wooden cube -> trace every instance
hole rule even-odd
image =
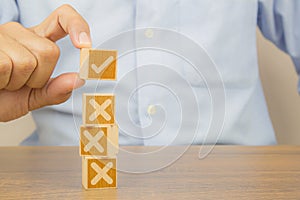
[[[117,169],[116,171],[117,165],[116,158],[106,158],[86,157],[82,157],[82,184],[85,189],[98,188],[116,188],[117,186]]]
[[[110,124],[115,124],[115,110],[114,112],[115,99],[114,95],[110,94],[83,94],[83,124],[85,125]]]
[[[112,80],[116,80],[117,60],[117,51],[113,50],[102,50],[94,49],[82,48],[80,54],[80,78],[83,79]]]
[[[80,133],[80,155],[83,156],[91,156],[89,155],[98,156],[102,156],[115,157],[118,152],[118,129],[117,125],[100,125],[98,126],[81,126]]]

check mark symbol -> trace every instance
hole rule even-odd
[[[99,67],[97,65],[93,64],[92,64],[91,68],[98,74],[102,72],[114,61],[114,57],[112,56],[108,57]]]

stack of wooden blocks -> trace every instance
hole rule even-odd
[[[83,94],[83,124],[80,129],[80,154],[82,157],[82,184],[85,189],[98,188],[117,188],[117,162],[116,157],[119,148],[118,143],[118,127],[115,122],[115,96],[112,94]],[[86,49],[81,49],[80,62],[80,78],[87,80],[95,79],[96,80],[116,80],[117,56],[117,52],[110,50]]]

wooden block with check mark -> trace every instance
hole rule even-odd
[[[82,184],[85,189],[98,188],[116,188],[117,186],[117,168],[116,164],[117,164],[116,158],[104,158],[106,157],[101,158],[92,156],[90,157],[82,157]]]
[[[114,157],[118,152],[118,129],[117,125],[97,125],[93,126],[81,126],[80,131],[80,155],[83,156],[103,156]]]
[[[101,80],[116,80],[116,75],[117,55],[117,51],[113,50],[103,50],[95,49],[83,48],[82,50],[81,48],[80,59],[80,78],[88,80],[92,79]]]
[[[117,184],[116,155],[119,149],[118,140],[118,128],[115,122],[115,98],[113,94],[83,94],[83,125],[80,129],[80,154],[82,157],[82,184],[85,189],[98,188],[115,188]],[[103,80],[116,80],[117,52],[113,50],[81,49],[80,60],[80,78],[88,80],[90,79]]]

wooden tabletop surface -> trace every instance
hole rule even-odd
[[[171,165],[156,172],[141,174],[118,172],[118,189],[110,189],[85,191],[81,186],[81,161],[77,147],[0,147],[0,199],[117,199],[231,199],[300,199],[300,146],[243,147],[239,146],[216,146],[209,156],[203,159],[198,158],[199,146],[192,146],[181,158]],[[152,147],[121,147],[127,149],[146,149]],[[169,157],[168,152],[161,157]],[[127,158],[121,158],[121,162],[125,162]],[[154,159],[148,162],[155,162]],[[170,147],[175,149],[179,147]]]

